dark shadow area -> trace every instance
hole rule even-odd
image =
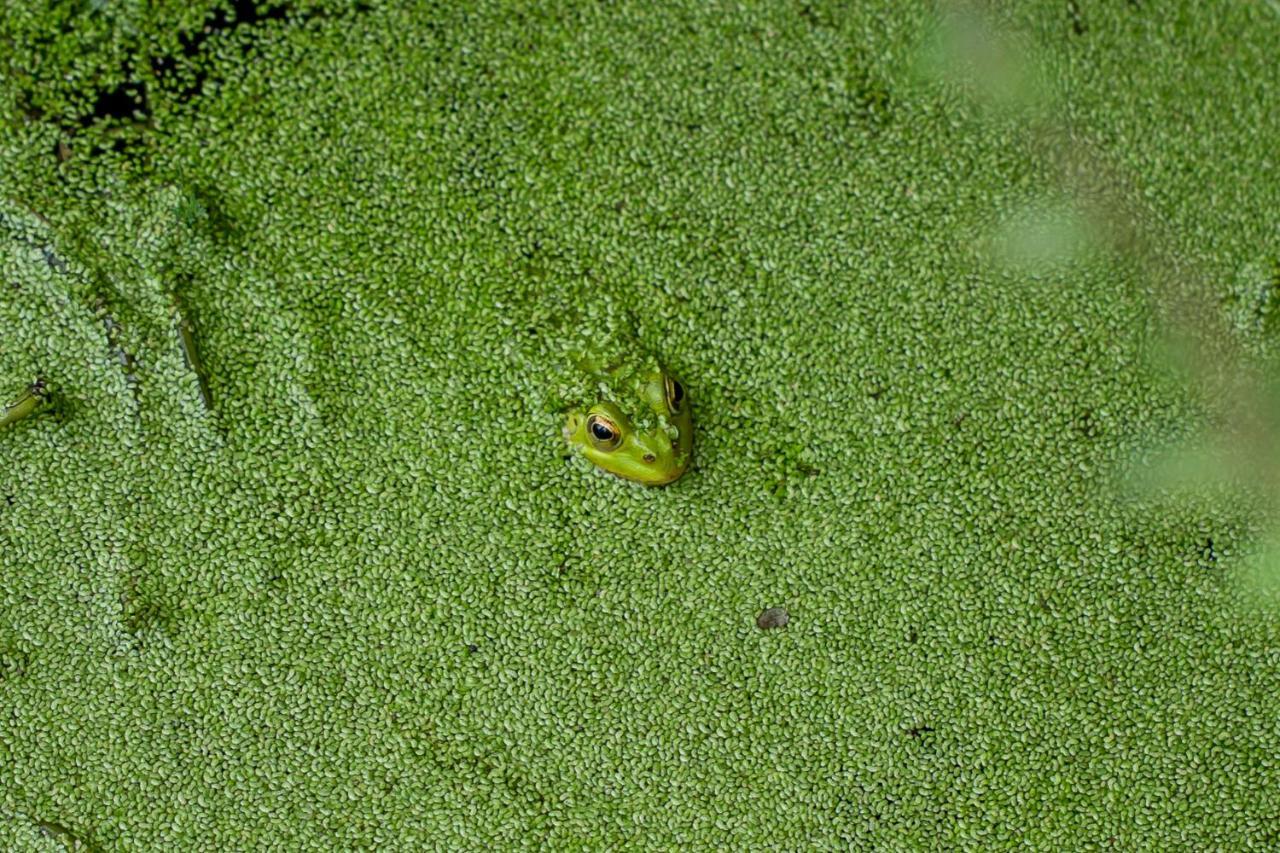
[[[293,3],[258,3],[253,0],[233,0],[228,4],[214,9],[194,31],[178,34],[179,51],[142,59],[149,74],[141,71],[128,59],[120,67],[122,82],[85,93],[92,104],[90,109],[69,122],[59,122],[59,127],[71,138],[81,131],[105,123],[113,123],[123,130],[145,128],[152,118],[151,97],[161,92],[185,104],[202,95],[213,76],[203,59],[208,44],[248,28],[259,27],[273,21],[284,21],[298,25],[320,18],[353,16],[371,11],[372,6],[364,2],[353,3],[338,10],[320,8],[298,11]],[[108,150],[121,152],[140,142],[137,134],[122,133],[118,137],[93,147],[88,153],[94,157]],[[32,89],[19,94],[19,104],[30,121],[42,120],[45,114],[33,104]],[[65,140],[58,143],[55,153],[59,163],[69,159],[71,149]],[[253,38],[247,38],[240,44],[241,54],[246,56],[253,50]]]

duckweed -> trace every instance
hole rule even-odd
[[[1126,492],[1120,472],[1211,423],[1211,403],[1157,356],[1170,314],[1265,354],[1279,197],[1271,139],[1280,138],[1280,20],[1265,3],[985,3],[982,21],[955,28],[927,4],[876,2],[481,3],[166,0],[6,4],[0,31],[0,393],[15,394],[37,374],[57,383],[59,414],[0,431],[0,675],[0,848],[48,848],[29,815],[104,849],[752,849],[1275,849],[1280,808],[1280,606],[1247,594],[1241,574],[1269,522],[1247,489]],[[691,389],[698,427],[697,463],[675,489],[642,490],[564,462],[555,378],[583,325],[610,321],[613,303],[637,338]],[[1033,210],[1069,210],[1083,238],[1058,244],[1033,228],[1009,255],[1010,224]],[[776,600],[804,619],[763,634],[750,618]]]

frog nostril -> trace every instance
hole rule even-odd
[[[646,453],[643,457],[643,461],[650,464],[656,461],[656,456],[651,453]]]

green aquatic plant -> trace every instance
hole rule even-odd
[[[186,366],[196,377],[202,401],[207,410],[213,410],[213,401],[208,382],[208,377],[203,364],[196,341],[196,329],[190,316],[184,309],[180,297],[175,292],[171,296],[171,313]]]
[[[49,391],[43,379],[37,379],[12,401],[0,408],[0,428],[10,426],[36,413],[45,407],[49,399]]]
[[[1224,332],[1272,349],[1275,174],[1275,17],[1262,3],[1083,3],[921,4],[816,0],[739,3],[154,0],[10,3],[0,15],[0,368],[6,404],[36,375],[48,377],[54,398],[0,437],[0,849],[51,848],[33,820],[54,820],[103,849],[178,849],[1274,849],[1280,801],[1280,608],[1252,607],[1242,561],[1268,529],[1249,499],[1113,495],[1117,466],[1161,436],[1197,435],[1199,401],[1148,361],[1160,288],[1202,280],[1240,299],[1202,303],[1241,321]],[[606,475],[563,432],[609,403],[617,437],[692,441],[692,461],[671,487],[641,488]],[[1160,222],[1171,263],[1154,275],[1116,236]],[[1050,147],[1073,155],[1087,192],[1061,180]],[[672,417],[692,400],[692,430]]]

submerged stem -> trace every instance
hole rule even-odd
[[[14,401],[0,408],[0,429],[18,422],[39,410],[48,399],[48,393],[44,381],[38,378]]]
[[[175,293],[171,295],[171,311],[187,367],[195,374],[203,403],[208,410],[212,410],[213,402],[206,375],[196,344],[194,324],[183,310],[179,296]]]

